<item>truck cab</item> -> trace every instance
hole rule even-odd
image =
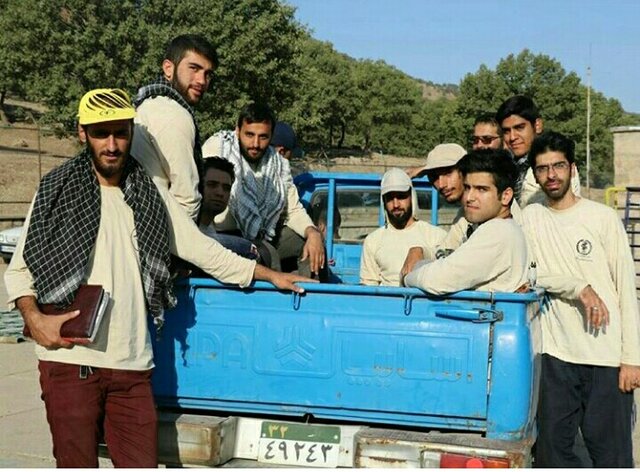
[[[245,290],[207,278],[188,278],[177,283],[178,306],[167,314],[162,339],[155,341],[154,393],[161,414],[159,441],[161,461],[173,465],[284,465],[326,467],[530,467],[530,450],[535,438],[539,340],[538,320],[543,293],[534,289],[525,294],[464,291],[442,297],[403,287],[374,287],[358,285],[362,239],[385,221],[379,193],[381,174],[306,173],[295,179],[303,206],[327,205],[326,249],[331,283],[304,284],[304,295],[280,292],[268,283],[257,282]],[[450,222],[457,209],[444,206],[426,178],[413,181],[419,195],[419,217],[435,224]],[[336,211],[340,213],[340,228],[336,228]]]

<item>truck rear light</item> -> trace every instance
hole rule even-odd
[[[477,457],[455,454],[443,453],[440,458],[440,468],[509,468],[510,464],[509,460],[505,458],[491,458]]]

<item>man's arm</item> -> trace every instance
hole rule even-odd
[[[79,338],[64,338],[60,336],[60,329],[65,322],[79,315],[81,310],[76,310],[64,314],[52,316],[43,314],[40,310],[34,296],[24,296],[16,299],[16,305],[30,331],[32,339],[38,344],[49,349],[66,348],[71,348],[75,344],[88,344],[90,340]]]
[[[179,257],[199,267],[204,271],[222,282],[236,284],[245,287],[249,285],[253,279],[269,281],[279,288],[300,292],[304,291],[299,287],[295,286],[293,282],[313,282],[313,280],[293,274],[280,273],[259,265],[254,261],[239,256],[220,245],[217,241],[202,234],[195,224],[186,214],[172,196],[166,189],[158,187],[161,196],[167,208],[172,252]]]
[[[512,233],[504,233],[488,228],[485,223],[478,228],[473,236],[447,257],[423,265],[417,264],[415,269],[406,276],[404,282],[406,286],[419,288],[433,294],[440,295],[474,288],[489,281],[493,280],[510,268],[511,260],[503,256],[508,252],[508,245],[512,243],[511,239]]]
[[[311,219],[301,203],[299,199],[296,187],[291,181],[287,190],[287,214],[285,224],[305,239],[305,243],[302,254],[302,260],[309,258],[311,272],[318,273],[320,269],[324,267],[325,258],[324,243],[322,236],[319,230],[313,223]]]
[[[530,262],[536,262],[537,266],[537,285],[545,289],[545,291],[551,294],[567,300],[579,300],[581,295],[585,296],[590,300],[592,293],[587,289],[589,285],[587,281],[574,276],[560,273],[552,273],[549,268],[541,261],[544,261],[542,249],[539,245],[538,241],[539,239],[535,219],[530,207],[521,213],[521,225],[525,234],[529,253]],[[589,300],[585,300],[588,304]]]
[[[634,388],[640,386],[640,316],[637,299],[635,283],[635,266],[629,245],[627,235],[619,218],[614,214],[611,218],[611,222],[605,226],[608,233],[605,243],[609,243],[607,256],[611,274],[615,285],[620,307],[622,341],[622,348],[621,363],[623,367],[620,372],[620,390],[630,392],[632,383]]]
[[[58,348],[68,348],[76,344],[85,344],[89,341],[73,338],[69,339],[60,337],[60,328],[64,322],[79,315],[79,310],[61,315],[52,316],[41,313],[38,307],[36,299],[37,295],[35,289],[33,277],[24,261],[23,252],[33,206],[33,201],[26,217],[24,228],[14,254],[4,276],[5,284],[8,295],[8,302],[11,309],[14,305],[20,312],[24,320],[25,325],[29,327],[31,335],[35,342],[45,347],[53,349]]]
[[[436,246],[436,254],[439,249],[453,251],[459,248],[466,239],[466,234],[469,224],[463,215],[462,210],[459,211],[444,239]]]

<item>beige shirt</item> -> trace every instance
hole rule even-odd
[[[447,257],[430,262],[424,260],[416,264],[413,271],[406,276],[405,281],[406,286],[419,288],[429,293],[439,295],[465,290],[475,290],[509,292],[514,292],[527,281],[527,250],[525,237],[520,225],[511,218],[507,219],[494,218],[480,225],[469,238]]]
[[[436,249],[455,250],[467,240],[466,234],[469,226],[469,223],[464,216],[464,212],[463,208],[460,208],[446,236]],[[510,210],[513,220],[520,225],[522,224],[522,211],[516,200],[513,199]]]
[[[306,228],[314,225],[308,214],[300,202],[297,190],[291,179],[288,183],[287,192],[286,206],[283,211],[284,215],[284,224],[289,227],[300,236],[304,237]],[[238,225],[228,207],[225,211],[216,216],[214,220],[215,227],[217,231],[229,231],[238,230]],[[221,143],[218,135],[214,135],[206,140],[202,148],[203,156],[221,156]],[[238,181],[233,184],[238,186]]]
[[[84,283],[101,285],[110,295],[110,301],[94,342],[88,346],[76,345],[69,349],[48,349],[36,344],[37,359],[74,364],[128,370],[145,370],[153,367],[151,343],[147,322],[147,312],[138,259],[133,213],[124,200],[121,190],[117,187],[101,187],[101,219],[95,246],[90,258]],[[10,303],[22,296],[36,296],[32,277],[22,256],[27,231],[23,231],[15,253],[4,276]],[[24,226],[29,226],[30,214]]]
[[[547,290],[551,300],[541,319],[543,352],[567,362],[582,364],[617,367],[621,363],[640,365],[640,317],[636,296],[634,263],[629,246],[628,239],[618,215],[614,210],[604,205],[585,199],[579,199],[575,205],[565,210],[554,210],[542,204],[530,204],[523,211],[524,226],[530,244],[531,256],[537,263],[538,284]],[[589,284],[603,300],[609,310],[610,322],[607,327],[596,332],[589,332],[585,325],[584,309],[578,301],[579,293]]]
[[[423,221],[417,220],[410,227],[400,230],[389,224],[379,228],[367,236],[363,243],[360,270],[360,283],[366,285],[400,286],[400,273],[410,247],[422,247],[426,257],[433,258],[436,245],[446,236],[446,232],[442,229]]]
[[[193,154],[196,130],[192,115],[177,102],[164,96],[146,99],[138,108],[135,120],[135,129],[132,144],[131,153],[142,165],[157,186],[167,188],[176,200],[194,221],[197,216],[202,198],[198,190],[199,177]]]

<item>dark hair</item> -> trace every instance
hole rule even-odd
[[[237,122],[238,129],[240,129],[245,121],[249,124],[267,122],[271,125],[272,133],[274,129],[276,121],[275,115],[269,106],[265,103],[253,102],[245,106],[240,113]]]
[[[535,121],[541,117],[538,109],[532,99],[523,95],[516,95],[511,97],[501,104],[496,113],[495,117],[498,123],[502,124],[503,120],[512,115],[516,115],[520,116],[535,126]]]
[[[320,197],[311,207],[311,218],[313,223],[317,226],[321,222],[327,223],[328,206],[327,197]],[[341,215],[338,208],[337,201],[334,201],[334,227],[338,227],[341,225],[342,221]]]
[[[575,163],[575,146],[573,141],[567,137],[559,133],[551,131],[547,131],[542,133],[534,139],[528,155],[529,164],[533,170],[536,165],[536,159],[538,155],[550,151],[562,153],[570,164]]]
[[[206,173],[209,169],[217,169],[225,172],[229,174],[232,182],[235,180],[234,164],[231,162],[218,156],[207,156],[203,159],[204,161],[203,167],[204,171],[204,176]]]
[[[502,137],[503,133],[501,125],[498,121],[493,113],[487,112],[483,112],[477,116],[473,124],[473,128],[474,127],[479,124],[488,124],[496,127],[498,136]]]
[[[459,166],[461,173],[465,176],[470,173],[475,173],[484,172],[492,174],[496,188],[500,194],[509,187],[515,191],[516,184],[518,176],[518,170],[510,154],[506,151],[502,149],[483,149],[470,152],[461,159]]]
[[[208,59],[215,67],[219,67],[219,59],[215,48],[207,39],[202,36],[194,34],[184,34],[176,37],[170,42],[165,51],[164,58],[169,60],[175,65],[179,64],[186,54],[191,51],[198,53]]]

